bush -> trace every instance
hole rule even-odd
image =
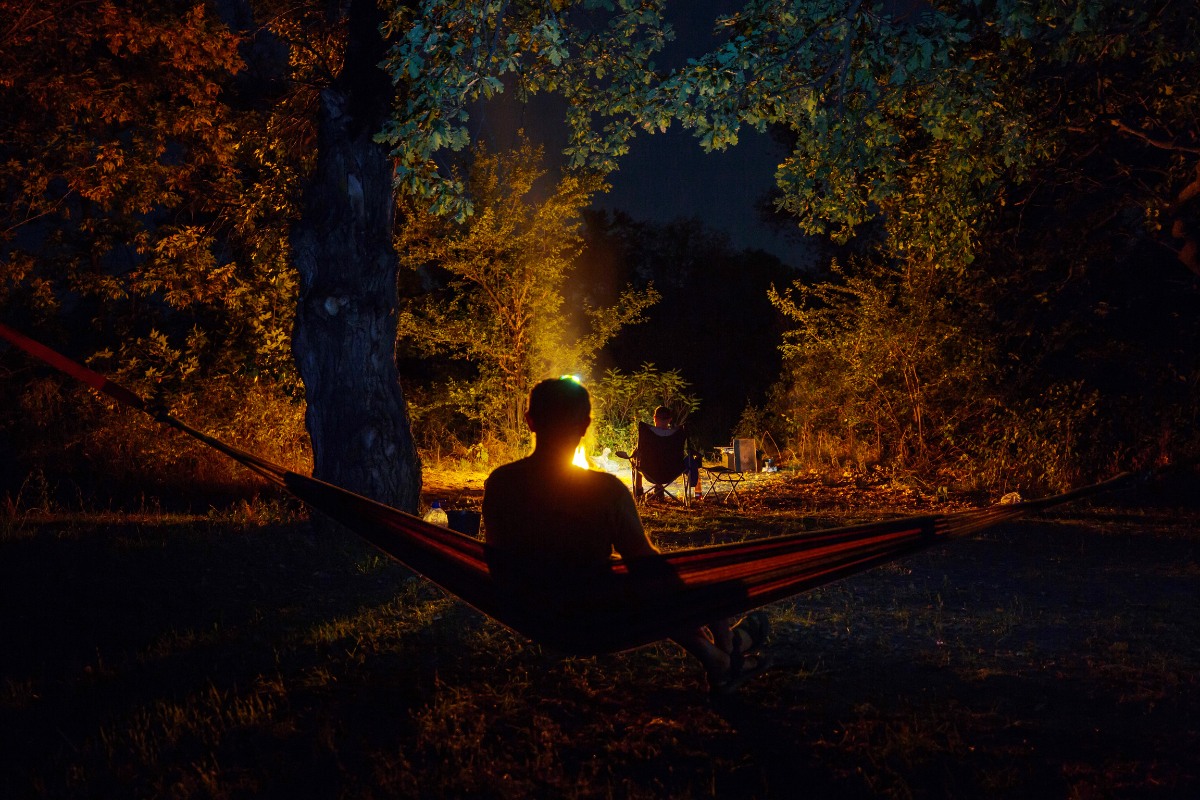
[[[801,460],[812,465],[834,461],[848,467],[879,463],[901,470],[936,473],[957,464],[960,448],[982,411],[992,406],[993,356],[978,325],[977,315],[964,314],[965,299],[957,296],[949,277],[930,265],[900,271],[864,261],[847,270],[834,263],[829,279],[811,285],[796,281],[790,293],[771,292],[772,301],[796,326],[784,335],[784,374],[773,395],[776,411],[784,421],[789,445]]]
[[[688,393],[689,383],[675,370],[662,372],[652,364],[644,364],[637,372],[627,374],[615,369],[608,370],[603,377],[589,386],[592,402],[592,434],[597,451],[607,447],[615,452],[619,450],[631,451],[636,445],[638,421],[651,421],[654,409],[661,405],[672,409],[676,425],[685,425],[688,416],[699,408],[700,400]]]
[[[66,379],[51,375],[8,387],[19,397],[15,411],[0,421],[0,437],[8,441],[15,456],[6,467],[0,491],[18,503],[32,481],[40,486],[41,506],[86,508],[141,508],[148,497],[167,498],[167,506],[205,509],[212,503],[255,495],[265,487],[264,481],[230,459],[181,433],[170,431],[144,413],[120,405]],[[303,403],[260,381],[233,378],[175,397],[168,406],[174,415],[193,427],[292,470],[304,473],[311,471],[311,454],[305,429]]]

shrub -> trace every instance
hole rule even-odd
[[[655,408],[661,405],[672,409],[677,426],[686,424],[687,416],[699,409],[700,401],[688,392],[689,384],[676,370],[660,371],[652,364],[643,364],[639,370],[628,374],[615,369],[608,370],[602,378],[589,385],[592,401],[594,446],[598,449],[608,447],[614,450],[632,450],[636,444],[638,421],[651,421]]]

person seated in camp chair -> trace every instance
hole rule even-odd
[[[543,380],[531,392],[525,419],[536,440],[532,455],[495,469],[486,480],[482,511],[489,566],[503,590],[518,596],[536,597],[543,602],[570,602],[573,593],[580,593],[610,574],[614,550],[633,570],[671,571],[646,535],[631,494],[617,477],[603,472],[582,469],[572,464],[573,454],[591,422],[588,390],[571,378]],[[670,638],[701,662],[713,693],[730,692],[769,667],[770,658],[759,650],[768,632],[765,615],[758,611],[733,628],[728,619],[715,620],[702,627],[677,632]]]
[[[676,433],[677,429],[674,425],[674,413],[670,408],[660,405],[655,408],[652,417],[653,423],[649,430],[656,435],[666,437]],[[685,475],[688,487],[697,487],[699,480],[699,470],[701,459],[688,448],[685,443],[685,450],[683,458],[682,470]],[[633,491],[635,497],[641,498],[644,493],[642,472],[635,467],[632,471],[632,479]],[[639,451],[636,447],[630,455],[617,454],[630,459],[636,464],[639,458]]]

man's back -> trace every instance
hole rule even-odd
[[[605,473],[562,466],[532,456],[495,469],[485,484],[483,513],[486,541],[490,549],[503,553],[506,559],[523,563],[530,570],[588,570],[606,566],[614,550],[626,557],[638,557],[652,554],[654,549],[647,540],[630,493],[618,479]]]

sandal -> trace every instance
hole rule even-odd
[[[756,652],[761,649],[770,633],[770,624],[766,613],[762,611],[756,611],[746,617],[734,627],[734,648],[731,657],[735,657]],[[737,635],[738,631],[744,632],[749,640],[747,645],[743,648],[737,647],[740,639]]]
[[[715,695],[728,695],[733,693],[746,683],[768,670],[772,664],[770,656],[766,654],[745,656],[740,654],[731,658],[731,664],[729,670],[723,678],[715,679],[710,675],[710,694]]]

